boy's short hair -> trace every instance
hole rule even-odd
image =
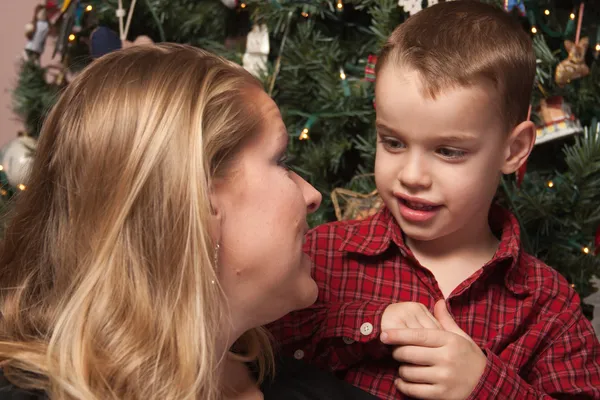
[[[526,119],[535,77],[536,61],[531,39],[518,22],[502,9],[476,1],[459,1],[440,2],[419,12],[397,27],[388,39],[379,56],[376,68],[377,73],[390,62],[414,69],[420,73],[425,92],[433,98],[442,90],[455,86],[470,86],[484,80],[491,82],[497,90],[501,116],[508,131]]]

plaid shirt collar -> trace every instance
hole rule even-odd
[[[368,256],[377,256],[385,252],[393,242],[401,252],[412,261],[416,261],[412,252],[405,243],[401,229],[393,216],[387,207],[383,207],[375,215],[357,223],[347,226],[347,231],[338,251],[343,252],[356,253]],[[521,247],[519,223],[511,213],[498,205],[494,204],[491,208],[489,216],[490,226],[494,232],[500,232],[500,243],[493,259],[482,268],[482,274],[500,265],[509,265],[505,277],[505,285],[512,292],[518,295],[528,293],[536,289],[528,285],[526,269],[519,268],[519,263]],[[359,245],[356,237],[365,238]]]

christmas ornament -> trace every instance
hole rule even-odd
[[[268,27],[264,24],[254,24],[251,31],[247,34],[246,50],[243,59],[243,67],[254,75],[258,77],[267,71],[267,59],[270,49]]]
[[[377,61],[377,56],[372,54],[371,53],[368,57],[367,63],[365,67],[365,80],[370,82],[374,82],[375,80],[375,69]]]
[[[577,44],[567,39],[564,43],[566,49],[569,54],[567,59],[564,60],[559,63],[556,69],[555,76],[555,80],[558,85],[562,87],[573,80],[586,76],[590,73],[590,69],[585,63],[585,54],[589,45],[589,38],[584,36]]]
[[[239,0],[221,0],[222,3],[226,6],[231,9],[234,9],[236,6],[237,8],[238,1]]]
[[[25,26],[26,36],[29,39],[25,47],[25,51],[24,56],[26,60],[39,61],[39,59],[44,50],[46,41],[50,28],[46,7],[43,5],[37,5],[35,8],[33,21]]]
[[[95,59],[111,52],[122,48],[122,42],[117,33],[104,26],[99,26],[90,34],[90,55]]]
[[[57,39],[56,45],[53,54],[53,59],[57,54],[61,54],[61,60],[64,59],[68,45],[69,37],[72,33],[75,22],[76,11],[79,4],[79,0],[65,0],[61,9],[61,13],[56,22],[60,21],[60,30]]]
[[[403,8],[405,12],[408,12],[411,16],[422,10],[422,6],[423,0],[399,0],[397,5]],[[427,0],[427,8],[439,2],[439,0]]]
[[[382,207],[383,201],[376,190],[368,194],[364,194],[341,188],[335,188],[331,194],[331,199],[334,207],[337,220],[361,220],[373,215]]]
[[[9,182],[12,186],[17,187],[20,185],[26,184],[28,175],[33,159],[33,154],[35,150],[37,142],[34,138],[27,136],[20,136],[7,144],[3,150],[2,163],[3,171],[5,172]]]
[[[523,0],[504,0],[504,9],[508,12],[512,12],[513,8],[517,8],[521,16],[525,16],[526,15],[526,11],[525,6]]]
[[[536,128],[536,145],[542,143],[566,136],[575,134],[583,131],[580,122],[572,112],[570,107],[560,95],[540,100],[540,105],[536,111],[541,120],[541,124]]]

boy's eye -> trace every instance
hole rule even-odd
[[[458,159],[463,157],[467,154],[466,153],[465,151],[451,148],[441,148],[437,150],[438,154],[446,158],[453,159]]]
[[[402,142],[396,139],[391,138],[387,137],[381,137],[379,141],[387,150],[393,151],[397,151],[403,149],[405,146]]]

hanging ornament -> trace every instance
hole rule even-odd
[[[422,10],[423,6],[423,0],[399,0],[397,5],[403,8],[405,12],[408,12],[411,16]],[[438,3],[440,0],[427,0],[426,8],[432,6]]]
[[[238,0],[221,0],[222,3],[227,7],[231,9],[232,9],[236,8],[238,4]]]
[[[584,3],[582,2],[579,9],[579,17],[577,24],[576,36],[575,43],[569,40],[565,40],[564,45],[568,53],[568,58],[560,62],[557,67],[555,73],[555,80],[558,86],[562,87],[574,80],[585,76],[590,73],[590,69],[585,63],[585,56],[589,43],[589,38],[585,37],[580,40],[581,26],[583,17]]]
[[[251,31],[248,33],[247,37],[245,54],[243,56],[243,67],[255,76],[259,77],[267,71],[267,58],[270,50],[269,35],[266,24],[254,24]]]
[[[25,26],[26,36],[28,40],[24,52],[24,59],[39,62],[40,57],[44,50],[46,41],[50,28],[46,7],[43,5],[39,5],[35,7],[33,21]]]
[[[519,15],[524,17],[526,15],[526,11],[525,7],[524,2],[523,0],[504,0],[504,7],[505,11],[510,12],[514,11],[512,10],[516,8],[518,9]]]
[[[542,143],[566,136],[575,134],[583,131],[580,122],[572,112],[570,107],[561,96],[554,96],[549,98],[541,100],[536,113],[540,116],[541,122],[536,129],[536,145]]]
[[[366,66],[365,67],[365,80],[370,82],[374,82],[375,80],[375,69],[377,61],[377,56],[372,54],[371,53],[368,57]]]
[[[590,69],[585,63],[585,54],[589,45],[589,39],[584,36],[577,44],[567,39],[564,43],[566,49],[569,54],[567,59],[564,60],[559,63],[556,69],[555,76],[555,80],[559,87],[563,87],[575,79],[582,78],[590,73]]]
[[[122,42],[117,33],[104,26],[99,26],[90,34],[90,55],[95,59],[111,52],[122,48]]]
[[[23,190],[27,182],[27,177],[33,160],[33,156],[37,143],[34,138],[27,136],[20,136],[7,144],[2,150],[2,169],[5,173],[11,186],[22,189]]]

